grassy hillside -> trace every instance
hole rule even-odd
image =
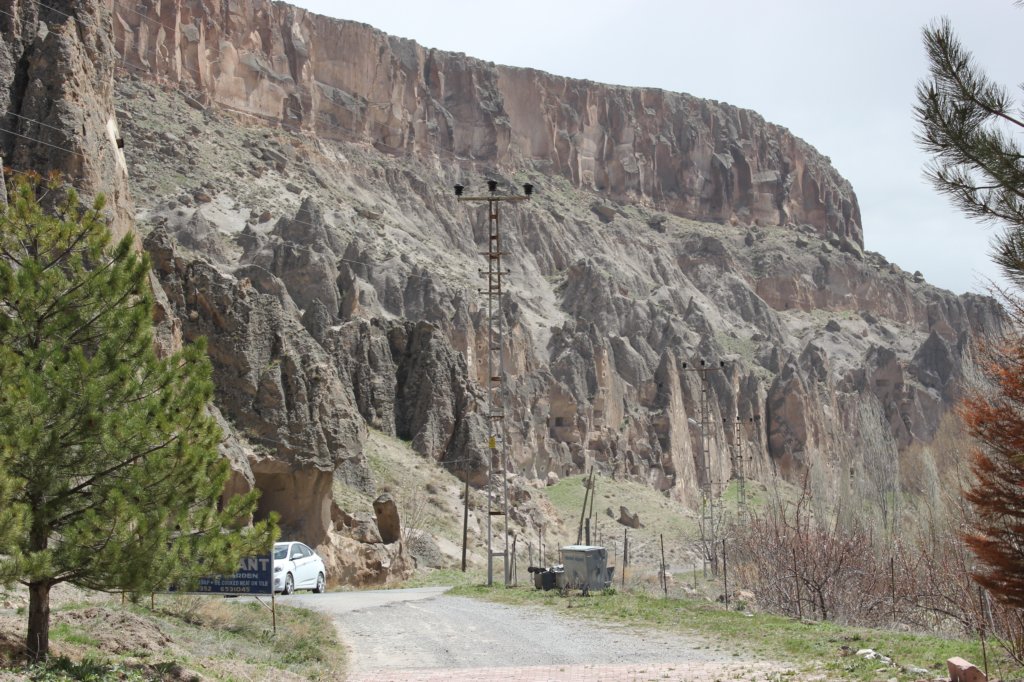
[[[334,497],[339,506],[350,513],[372,513],[372,500],[381,492],[390,492],[397,501],[406,532],[427,532],[433,537],[445,556],[444,567],[451,568],[461,564],[463,482],[442,467],[414,452],[409,443],[371,430],[365,448],[375,483],[370,492],[335,482]],[[593,502],[591,543],[607,545],[610,562],[618,566],[624,532],[629,534],[631,565],[636,574],[654,574],[660,565],[662,535],[669,571],[686,572],[702,566],[696,547],[699,534],[697,512],[641,483],[595,475],[596,496]],[[587,476],[568,476],[552,486],[529,489],[531,500],[525,505],[531,518],[527,525],[513,524],[513,531],[520,536],[517,547],[519,569],[522,573],[531,556],[534,564],[542,563],[537,553],[541,540],[535,509],[543,512],[545,564],[557,563],[557,547],[576,542]],[[478,568],[485,566],[486,491],[470,489],[469,564]],[[757,482],[747,482],[748,508],[762,508],[775,493]],[[736,519],[738,493],[735,481],[722,493],[727,515]],[[627,530],[619,523],[620,505],[639,515],[643,528]],[[795,496],[792,486],[779,482],[779,494],[786,500]],[[503,517],[492,517],[496,539],[503,534]]]
[[[365,451],[374,479],[374,492],[365,492],[336,480],[334,491],[335,501],[348,512],[364,511],[372,514],[372,501],[382,492],[391,493],[398,505],[404,526],[427,531],[453,541],[457,538],[461,541],[462,519],[462,505],[461,500],[463,485],[460,480],[440,466],[414,452],[409,443],[372,430],[365,445]],[[483,500],[477,500],[471,495],[471,503]]]

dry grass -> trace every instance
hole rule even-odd
[[[621,551],[625,527],[617,522],[620,506],[624,506],[632,513],[637,513],[644,528],[628,530],[631,561],[635,571],[655,570],[660,563],[660,536],[664,534],[667,563],[678,568],[691,566],[697,560],[690,548],[696,537],[697,525],[693,511],[643,484],[595,476],[596,493],[592,526],[592,542],[606,545],[609,550],[609,561],[616,564]],[[544,493],[561,515],[567,532],[566,537],[558,538],[561,543],[575,543],[585,491],[585,475],[565,477],[557,484],[545,489]],[[612,517],[606,512],[610,508]]]
[[[137,604],[122,604],[119,597],[66,604],[53,612],[51,620],[51,650],[54,660],[44,668],[27,669],[12,661],[0,675],[45,680],[84,679],[191,679],[198,677],[215,680],[261,679],[294,680],[327,680],[343,678],[345,667],[344,649],[328,616],[302,609],[277,606],[277,632],[273,628],[271,612],[259,603],[208,596],[184,595],[162,595],[155,598],[155,609],[146,598]],[[5,632],[0,633],[0,642],[18,643],[24,635],[24,617],[0,619]]]

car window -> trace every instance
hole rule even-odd
[[[297,546],[298,550],[302,553],[303,559],[312,555],[312,551],[308,547],[301,543],[298,543]]]
[[[274,560],[283,560],[288,558],[288,544],[283,544],[281,545],[275,545],[274,552]]]

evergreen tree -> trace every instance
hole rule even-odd
[[[1024,117],[1007,90],[987,77],[976,65],[971,54],[962,47],[947,19],[924,30],[924,41],[930,65],[931,78],[918,85],[915,115],[919,127],[918,142],[934,159],[925,172],[938,191],[950,197],[956,206],[968,216],[1001,225],[1006,229],[993,241],[993,258],[1007,278],[1018,287],[1024,288],[1024,156],[1017,137],[1024,133]]]
[[[11,183],[9,204],[0,212],[0,543],[0,580],[21,582],[29,588],[27,648],[33,660],[48,655],[50,591],[63,581],[90,589],[147,592],[203,574],[234,571],[241,555],[269,549],[276,529],[272,520],[244,528],[255,507],[257,494],[238,496],[217,507],[230,468],[217,452],[220,431],[205,409],[212,396],[211,371],[203,343],[194,344],[169,358],[159,359],[153,348],[148,258],[136,254],[129,236],[112,248],[100,198],[89,210],[80,206],[74,191],[59,192],[55,184],[22,177]],[[43,211],[40,200],[46,194],[51,211]]]
[[[938,190],[947,195],[968,216],[1000,225],[1004,230],[993,240],[993,258],[1009,281],[1018,289],[1024,288],[1024,157],[1019,140],[1024,131],[1024,118],[1007,90],[986,77],[957,39],[948,20],[944,20],[924,30],[924,40],[930,64],[930,79],[918,85],[915,113],[919,128],[918,141],[934,158],[926,173]],[[982,445],[972,455],[971,468],[976,480],[966,495],[976,514],[975,528],[966,538],[980,564],[973,577],[1003,603],[1024,609],[1024,339],[1019,332],[1024,321],[1024,300],[1009,291],[1002,294],[1015,331],[983,348],[981,367],[989,385],[970,394],[960,408],[969,432]]]

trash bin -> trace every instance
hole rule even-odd
[[[557,584],[556,577],[556,572],[552,570],[549,570],[536,575],[540,580],[540,586],[544,591],[555,589]]]

